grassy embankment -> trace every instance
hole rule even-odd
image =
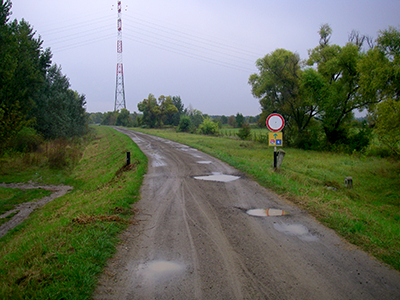
[[[230,138],[195,135],[163,130],[152,130],[136,129],[141,131],[167,138],[199,149],[228,163],[258,181],[261,185],[274,191],[297,204],[311,213],[324,224],[335,230],[343,237],[394,268],[400,271],[400,162],[381,158],[323,152],[307,151],[296,149],[284,149],[286,153],[281,169],[277,172],[273,172],[273,148],[263,144],[250,141],[242,141]],[[353,189],[347,189],[344,185],[345,176],[352,176],[354,183]],[[327,189],[334,186],[337,190]]]
[[[141,183],[147,167],[147,159],[130,138],[106,127],[96,127],[96,136],[90,141],[86,141],[86,148],[80,150],[79,160],[73,167],[57,170],[39,162],[31,165],[18,163],[20,159],[11,158],[1,161],[0,182],[20,182],[34,179],[46,184],[67,184],[75,187],[70,193],[49,203],[39,210],[32,213],[30,217],[0,240],[0,299],[89,299],[97,281],[97,276],[102,270],[107,260],[113,253],[118,242],[117,234],[127,227],[133,213],[131,204],[137,200]],[[22,201],[30,201],[32,197],[22,199],[17,195],[19,191],[8,189],[2,189],[1,194],[9,193],[8,202],[13,194]],[[131,152],[132,168],[124,169],[127,151]],[[8,165],[11,160],[12,166]]]

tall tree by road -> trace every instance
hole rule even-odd
[[[249,83],[252,87],[252,94],[259,99],[263,112],[260,121],[265,122],[266,117],[271,113],[275,111],[283,115],[286,121],[288,128],[300,133],[305,129],[316,112],[316,107],[309,100],[309,98],[301,97],[301,85],[302,73],[299,55],[284,49],[277,49],[263,58],[257,60],[256,64],[259,71],[259,74],[252,74],[249,79]]]
[[[309,58],[306,63],[310,66],[316,66],[319,76],[314,78],[320,82],[316,83],[320,86],[320,90],[315,93],[319,96],[313,99],[318,108],[317,119],[321,121],[328,143],[333,144],[340,142],[345,142],[348,136],[348,129],[346,124],[350,122],[353,117],[353,111],[357,109],[360,110],[370,107],[371,101],[361,96],[359,89],[360,85],[360,74],[357,69],[357,66],[364,54],[361,50],[360,43],[348,42],[345,46],[333,45],[329,44],[330,35],[332,31],[329,26],[326,24],[320,27],[320,42],[318,46],[313,49],[309,50]],[[321,94],[325,95],[321,98]],[[323,80],[321,86],[321,79]]]
[[[42,51],[42,39],[34,37],[35,33],[29,24],[23,20],[19,23],[15,20],[11,23],[9,19],[11,12],[11,1],[6,1],[1,1],[0,8],[0,112],[0,148],[5,146],[11,138],[17,134],[23,127],[29,124],[30,120],[28,114],[35,105],[34,97],[37,93],[43,83],[46,70],[51,65],[51,54],[49,50]]]

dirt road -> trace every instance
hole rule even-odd
[[[131,226],[122,236],[123,240],[116,255],[110,262],[95,293],[94,299],[400,299],[400,275],[342,240],[332,231],[317,222],[306,213],[257,184],[226,164],[194,149],[166,140],[122,129],[117,129],[133,138],[149,159],[149,169],[142,187],[142,196],[136,207],[141,210],[137,217],[141,220],[139,225]],[[286,211],[290,215],[261,217],[247,214],[248,209],[274,209]],[[269,210],[270,215],[278,211]]]

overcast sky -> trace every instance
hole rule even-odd
[[[400,0],[254,0],[122,0],[122,27],[124,78],[127,110],[139,112],[136,105],[151,93],[157,96],[180,95],[185,107],[191,106],[209,115],[235,115],[239,112],[246,116],[255,116],[261,112],[259,101],[252,96],[248,79],[251,74],[257,72],[255,61],[278,48],[283,48],[299,54],[302,60],[308,57],[307,50],[317,46],[319,39],[318,31],[321,24],[328,23],[333,30],[331,42],[343,46],[347,41],[349,33],[354,29],[376,39],[378,31],[392,26],[400,27]],[[103,0],[13,0],[12,19],[19,20],[23,18],[30,23],[44,41],[44,48],[51,47],[54,63],[61,65],[63,73],[69,77],[73,89],[87,96],[87,112],[105,112],[114,110],[117,54],[116,50],[117,28],[117,1]]]

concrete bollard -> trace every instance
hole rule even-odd
[[[349,176],[345,178],[345,185],[348,189],[352,189],[353,185],[353,181],[352,177]]]
[[[285,151],[281,149],[279,151],[278,149],[277,160],[277,169],[279,169],[283,161],[285,155]]]

